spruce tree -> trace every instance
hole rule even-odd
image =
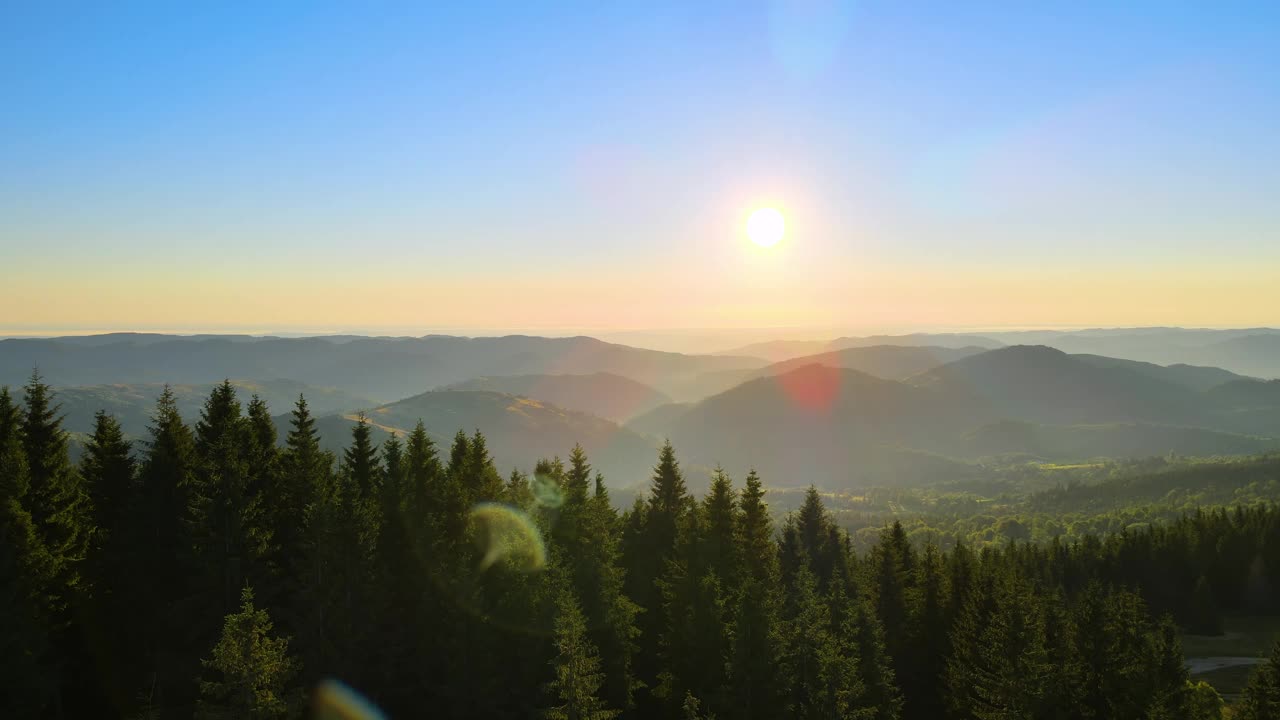
[[[273,625],[266,610],[255,608],[252,589],[246,587],[242,590],[240,611],[225,617],[220,636],[209,659],[201,660],[207,676],[213,678],[200,681],[200,697],[196,716],[210,720],[250,718],[256,720],[269,720],[294,715],[298,709],[300,696],[290,685],[297,672],[298,663],[288,652],[288,639],[275,637],[272,633]]]
[[[631,706],[635,680],[631,669],[638,632],[634,622],[639,609],[623,594],[625,573],[622,569],[618,539],[615,529],[616,516],[608,501],[591,491],[591,466],[581,445],[575,445],[570,455],[569,466],[562,471],[553,463],[543,468],[544,474],[561,478],[564,486],[563,499],[551,537],[560,550],[569,580],[581,605],[590,639],[600,652],[606,680],[602,691],[604,700],[612,707],[624,709]]]
[[[732,588],[738,585],[740,570],[737,523],[737,494],[728,475],[720,467],[713,474],[712,484],[702,504],[702,515],[704,519],[704,530],[698,550],[701,565],[716,574],[726,586]]]
[[[188,509],[188,496],[195,479],[198,464],[193,434],[180,416],[172,390],[166,386],[157,402],[139,475],[138,492],[128,535],[129,583],[128,605],[133,610],[125,621],[142,649],[141,673],[147,678],[138,685],[150,687],[171,706],[181,706],[197,671],[198,655],[192,657],[185,642],[192,622],[182,604],[193,568],[190,535],[184,522]]]
[[[942,684],[946,657],[949,650],[947,640],[950,629],[947,614],[948,599],[947,578],[941,554],[935,543],[928,543],[917,569],[918,579],[916,583],[919,589],[909,613],[909,655],[912,677],[902,679],[906,701],[904,712],[905,717],[925,719],[941,717],[945,712]]]
[[[654,469],[647,501],[641,506],[638,502],[629,519],[630,528],[624,548],[624,563],[628,570],[626,578],[626,595],[646,611],[637,618],[640,634],[636,666],[639,679],[654,688],[661,669],[659,659],[659,640],[667,623],[662,610],[662,596],[657,583],[675,557],[679,529],[691,507],[686,485],[672,446],[668,440],[660,450],[658,462]]]
[[[895,521],[892,526],[883,531],[879,540],[868,558],[868,579],[867,590],[885,634],[886,649],[893,661],[896,676],[902,684],[908,707],[916,696],[914,682],[922,670],[915,665],[920,660],[911,653],[911,634],[909,608],[916,603],[914,569],[916,564],[914,554],[900,522]]]
[[[382,470],[377,448],[372,439],[372,428],[366,415],[361,411],[357,416],[357,423],[352,427],[351,442],[343,454],[340,472],[348,477],[358,491],[361,498],[374,498],[381,482]]]
[[[117,554],[109,551],[109,546],[128,530],[129,510],[136,488],[137,463],[133,457],[131,444],[125,437],[119,422],[112,416],[100,410],[94,417],[94,430],[85,445],[80,464],[80,474],[88,497],[96,532],[90,547],[91,566],[95,568],[95,591],[110,592],[108,585],[110,572],[108,564],[118,559]]]
[[[973,716],[981,720],[991,720],[1021,717],[1044,717],[1051,706],[1045,701],[1053,666],[1045,645],[1044,619],[1043,611],[1034,595],[1016,579],[1008,578],[995,585],[994,606],[986,626],[980,634],[972,669],[972,686],[967,689],[971,699]]]
[[[100,680],[110,691],[117,706],[128,706],[135,692],[136,673],[140,660],[137,639],[120,619],[129,615],[131,599],[130,555],[133,551],[130,523],[134,520],[132,506],[137,499],[137,466],[119,423],[111,416],[100,411],[96,414],[94,431],[86,443],[80,464],[80,473],[88,495],[96,529],[86,554],[85,575],[88,596],[81,621],[88,645],[93,651],[95,663],[101,674]]]
[[[551,663],[554,675],[547,689],[553,704],[544,713],[546,720],[610,720],[618,715],[618,711],[609,708],[599,695],[604,679],[597,650],[587,636],[585,619],[571,590],[565,587],[557,597],[554,630],[554,646],[556,654]]]
[[[57,570],[56,602],[64,608],[69,605],[79,579],[79,569],[93,531],[87,497],[80,478],[69,458],[67,438],[51,386],[44,383],[38,372],[34,371],[24,389],[25,410],[20,419],[20,434],[26,456],[26,463],[29,486],[26,503],[40,541],[50,554]]]
[[[59,658],[51,645],[49,629],[53,608],[49,594],[54,582],[55,562],[41,543],[30,514],[23,505],[29,490],[26,459],[17,430],[16,411],[6,390],[0,390],[0,676],[5,679],[0,694],[0,715],[7,717],[38,717],[53,700]]]
[[[1165,616],[1147,633],[1150,645],[1148,678],[1151,685],[1151,696],[1146,709],[1146,717],[1152,720],[1173,720],[1177,718],[1193,718],[1194,707],[1190,681],[1177,628],[1170,617]]]
[[[747,476],[738,509],[736,546],[742,560],[738,586],[734,589],[728,703],[737,716],[746,720],[776,718],[782,715],[785,680],[776,663],[782,648],[781,593],[777,546],[773,538],[773,524],[764,498],[765,492],[757,474],[753,470]]]
[[[246,409],[242,453],[247,475],[247,493],[258,505],[255,515],[255,529],[260,541],[260,557],[250,568],[254,574],[249,578],[258,588],[259,603],[269,607],[274,606],[283,588],[284,581],[275,528],[274,510],[269,505],[276,500],[276,489],[282,482],[277,429],[266,402],[254,393]]]
[[[799,720],[817,720],[821,718],[870,717],[872,709],[859,706],[865,690],[858,673],[857,660],[846,644],[849,639],[834,631],[831,607],[819,592],[816,579],[805,565],[797,570],[788,621],[785,646],[780,660],[791,680],[789,698],[790,716]]]
[[[273,541],[273,564],[282,575],[286,604],[288,595],[296,591],[302,572],[302,559],[307,552],[307,531],[308,513],[330,482],[334,460],[331,454],[321,449],[317,430],[305,398],[300,395],[292,412],[284,449],[279,458],[280,468],[277,482],[267,488],[265,507],[266,519]],[[292,627],[292,617],[286,626]]]
[[[259,563],[265,559],[270,543],[262,498],[253,485],[247,451],[251,448],[249,430],[233,385],[228,380],[214,387],[205,403],[195,430],[195,448],[198,464],[189,496],[189,531],[193,540],[197,575],[193,580],[195,598],[213,603],[219,617],[233,613],[241,587],[257,576]],[[211,636],[217,629],[211,626],[205,631]],[[202,645],[211,638],[201,637]]]
[[[860,706],[873,709],[869,717],[879,720],[896,720],[902,715],[903,697],[895,673],[892,662],[885,649],[884,631],[869,600],[862,598],[850,597],[852,631],[858,659],[858,672],[863,694]],[[832,590],[838,595],[841,589],[837,587]]]
[[[299,639],[308,673],[315,678],[330,674],[368,693],[368,678],[376,673],[378,667],[371,661],[376,652],[377,634],[367,632],[369,608],[376,607],[377,545],[381,529],[377,498],[368,496],[367,490],[377,481],[370,474],[379,469],[366,422],[359,422],[352,428],[352,445],[347,448],[342,466],[322,490],[308,513],[307,567],[299,597],[305,614]]]
[[[1273,646],[1268,659],[1258,666],[1251,676],[1244,690],[1242,698],[1232,720],[1280,720],[1280,639]]]

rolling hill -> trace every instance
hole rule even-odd
[[[1041,344],[1054,347],[1069,353],[1090,354],[1169,365],[1174,364],[1188,364],[1219,367],[1238,373],[1268,378],[1280,378],[1280,330],[1272,328],[1209,329],[1165,327],[1093,329],[1068,332],[1038,331],[989,334],[994,338],[1010,344]]]
[[[780,375],[756,379],[696,404],[668,422],[665,433],[682,453],[697,461],[712,465],[719,463],[738,473],[754,466],[774,483],[783,485],[813,482],[833,488],[865,483],[923,482],[944,477],[965,477],[974,469],[921,450],[930,435],[951,436],[968,423],[969,409],[949,403],[947,396],[852,370],[812,364]]]
[[[700,462],[743,465],[840,484],[850,482],[850,472],[882,482],[918,482],[937,472],[961,477],[970,469],[945,457],[975,459],[991,455],[1018,454],[1056,460],[1177,453],[1198,455],[1249,454],[1278,447],[1280,404],[1270,404],[1270,384],[1241,378],[1216,368],[1166,367],[1093,356],[1075,356],[1044,346],[1014,346],[971,354],[899,381],[818,363],[754,379],[694,404],[664,406],[636,420],[629,427],[653,436],[668,436]],[[1238,378],[1205,390],[1200,389],[1225,376]]]
[[[912,386],[931,389],[978,410],[984,415],[1004,419],[1017,419],[1046,424],[1065,424],[1147,421],[1168,424],[1194,424],[1203,417],[1203,401],[1189,388],[1132,368],[1087,361],[1047,346],[1012,346],[955,361],[908,379]]]
[[[766,362],[757,358],[685,355],[616,345],[585,337],[559,338],[516,336],[475,338],[435,335],[418,338],[357,337],[327,338],[124,336],[101,338],[10,339],[0,341],[0,384],[20,385],[37,366],[50,384],[66,386],[112,383],[151,383],[200,384],[220,381],[224,377],[286,377],[311,385],[332,387],[385,402],[435,387],[482,377],[534,374],[578,374],[609,372],[636,380],[663,391],[703,372],[721,369],[762,367]]]
[[[1120,423],[1064,426],[1040,425],[1019,421],[1002,421],[981,427],[965,437],[965,448],[959,453],[970,458],[1018,454],[1053,461],[1069,461],[1103,457],[1144,457],[1164,455],[1174,452],[1183,455],[1202,456],[1225,455],[1251,455],[1280,449],[1280,440],[1198,428],[1136,423]]]
[[[54,398],[64,416],[64,428],[73,433],[92,432],[96,411],[103,410],[115,416],[129,436],[136,438],[145,437],[155,405],[165,385],[156,383],[143,383],[64,387],[56,387]],[[300,394],[305,395],[312,412],[317,415],[352,411],[376,404],[367,398],[331,388],[316,387],[290,380],[270,380],[266,381],[232,381],[242,404],[247,404],[254,393],[259,395],[275,414],[292,408]],[[171,385],[180,412],[187,421],[192,422],[198,419],[200,411],[214,385],[210,384]]]
[[[470,433],[479,428],[484,434],[497,465],[504,474],[514,467],[529,471],[539,458],[566,457],[576,442],[583,446],[596,469],[603,472],[611,486],[622,487],[645,481],[656,456],[656,445],[632,431],[593,415],[566,410],[551,404],[513,395],[487,391],[438,390],[431,391],[371,409],[367,414],[375,429],[375,440],[382,441],[392,432],[408,433],[420,419],[444,454],[458,430]],[[352,425],[357,422],[357,415],[348,413],[320,418],[317,423],[324,446],[338,452],[348,443]],[[275,418],[283,434],[288,422],[287,414]]]
[[[1073,330],[1031,330],[982,332],[977,334],[929,333],[901,336],[850,337],[827,341],[781,341],[757,343],[728,350],[725,354],[755,356],[777,361],[849,347],[878,344],[958,347],[966,345],[993,348],[1009,345],[1045,345],[1073,354],[1085,354],[1171,366],[1180,364],[1217,367],[1236,373],[1267,378],[1280,378],[1280,329],[1263,327],[1255,328],[1215,329],[1164,327],[1140,327],[1136,328],[1104,328]]]
[[[588,413],[617,422],[623,423],[671,401],[668,396],[649,386],[615,374],[602,372],[582,375],[527,375],[479,378],[446,386],[443,390],[475,390],[496,392],[521,396],[549,403],[565,409]]]
[[[778,362],[844,349],[880,346],[962,348],[975,347],[988,350],[1001,347],[1005,344],[987,336],[946,333],[915,333],[904,335],[884,335],[840,337],[829,341],[805,341],[793,340],[756,343],[724,351],[721,355],[759,357]]]
[[[685,393],[698,399],[723,392],[741,383],[758,378],[783,374],[807,365],[818,365],[856,370],[885,379],[904,379],[955,360],[985,352],[985,348],[973,347],[952,348],[935,346],[870,345],[829,351],[781,361],[759,369],[722,370],[700,375],[693,387],[687,388]]]

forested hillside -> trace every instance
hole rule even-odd
[[[706,718],[1218,718],[1222,704],[1211,687],[1189,681],[1178,628],[1213,633],[1224,612],[1277,609],[1280,595],[1280,510],[1271,505],[1191,514],[1174,522],[1070,542],[990,544],[912,542],[902,524],[885,523],[867,548],[859,551],[812,487],[793,512],[778,520],[768,507],[767,476],[716,474],[706,495],[693,497],[671,444],[658,451],[647,489],[622,513],[582,447],[537,462],[533,473],[501,475],[479,430],[436,444],[421,425],[376,444],[368,422],[354,422],[341,454],[322,449],[307,402],[296,403],[281,447],[269,407],[227,382],[212,388],[194,425],[183,421],[171,392],[160,395],[145,442],[130,444],[111,415],[100,414],[79,464],[71,463],[53,391],[36,376],[16,396],[0,391],[0,638],[1,710],[6,717],[294,717],[322,697],[308,694],[321,678],[339,678],[396,717]],[[1255,677],[1236,718],[1260,718],[1278,691],[1270,664]]]
[[[481,377],[440,388],[448,390],[497,392],[525,397],[550,403],[565,409],[586,413],[617,422],[622,423],[671,401],[667,395],[653,388],[625,377],[611,373],[594,373],[579,375],[525,375],[498,377]]]

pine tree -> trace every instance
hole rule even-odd
[[[372,604],[364,609],[370,618],[364,630],[365,634],[375,637],[378,650],[373,656],[375,676],[379,679],[380,690],[374,697],[384,709],[394,714],[408,712],[421,690],[421,669],[415,661],[415,650],[424,634],[418,613],[425,593],[424,577],[427,569],[423,566],[409,514],[410,508],[409,463],[404,444],[395,434],[382,444],[382,478],[378,485],[378,534],[375,551],[377,591],[370,596]]]
[[[1147,634],[1150,644],[1148,677],[1152,688],[1146,711],[1146,717],[1152,720],[1173,720],[1177,718],[1193,718],[1194,708],[1190,681],[1177,628],[1170,617],[1166,616]]]
[[[5,447],[11,440],[17,444],[18,448],[22,451],[21,425],[22,421],[21,409],[14,401],[8,386],[0,386],[0,447]],[[25,468],[26,461],[24,453],[23,462]]]
[[[858,659],[858,672],[863,694],[860,705],[875,710],[869,717],[877,720],[897,720],[902,714],[903,699],[891,660],[885,649],[884,631],[869,600],[850,597],[852,631]]]
[[[668,571],[657,581],[662,594],[661,613],[665,622],[659,638],[659,656],[662,668],[654,694],[665,701],[671,714],[676,714],[687,692],[706,700],[713,710],[724,708],[728,687],[727,673],[731,639],[728,634],[731,614],[727,595],[717,574],[696,556],[705,524],[694,520],[702,514],[698,513],[691,518],[677,556],[668,563]]]
[[[554,670],[554,678],[548,686],[548,692],[556,704],[544,711],[544,717],[550,720],[610,720],[618,715],[618,711],[610,709],[598,696],[605,679],[600,670],[600,658],[587,636],[585,620],[571,591],[566,588],[560,592],[557,600],[554,639],[556,655],[551,664]]]
[[[711,487],[702,504],[702,514],[705,519],[705,528],[698,552],[701,557],[700,564],[705,568],[715,573],[727,587],[737,587],[740,573],[737,522],[737,494],[728,475],[719,467],[713,474]]]
[[[703,713],[701,703],[691,692],[685,694],[685,697],[681,707],[683,720],[715,720],[715,714],[709,712]]]
[[[108,547],[118,535],[126,532],[129,519],[129,507],[135,492],[137,464],[132,455],[131,444],[125,437],[120,425],[114,417],[101,411],[95,414],[94,431],[86,443],[80,464],[80,474],[88,497],[96,532],[90,547],[90,564],[95,570],[95,591],[110,592],[105,583],[109,581],[110,569],[106,564],[116,559],[116,553],[109,552]]]
[[[780,656],[782,643],[781,611],[782,599],[777,546],[773,538],[773,524],[764,498],[765,492],[757,474],[753,470],[747,477],[738,510],[736,545],[741,557],[739,584],[734,591],[729,680],[729,706],[733,708],[736,716],[749,720],[781,717],[783,708],[783,688],[786,683],[774,660]]]
[[[1192,720],[1222,720],[1224,715],[1225,703],[1215,688],[1205,681],[1201,680],[1193,683],[1188,682],[1189,707],[1188,717]]]
[[[820,718],[871,717],[871,709],[858,707],[865,690],[858,674],[857,661],[833,627],[831,607],[819,592],[816,579],[806,566],[802,565],[796,575],[783,654],[780,659],[791,679],[790,715],[798,720],[816,720]]]
[[[26,503],[40,541],[50,554],[57,570],[56,602],[64,608],[68,607],[79,580],[79,569],[92,534],[88,500],[78,473],[70,462],[66,432],[62,429],[59,405],[55,405],[52,388],[44,383],[38,372],[33,373],[24,389],[25,412],[20,420],[20,434],[25,453],[29,486]]]
[[[288,598],[296,589],[303,571],[300,566],[307,551],[307,513],[330,483],[334,460],[331,454],[321,449],[317,430],[305,398],[300,395],[291,416],[290,427],[283,452],[279,456],[280,466],[278,480],[266,489],[266,521],[273,539],[274,557],[272,563],[281,574],[285,597],[282,602],[289,604]],[[292,627],[293,618],[289,618],[288,626]]]
[[[30,514],[23,505],[29,489],[26,456],[19,437],[16,412],[6,388],[0,390],[0,677],[4,678],[4,690],[0,691],[0,715],[7,717],[37,717],[52,702],[57,674],[57,658],[50,643],[49,622],[52,609],[49,593],[54,581],[55,561],[41,544]]]
[[[273,606],[282,590],[283,572],[279,556],[278,539],[275,535],[274,511],[268,506],[276,500],[276,488],[282,484],[280,456],[277,430],[268,405],[255,393],[246,408],[242,453],[247,475],[247,493],[258,505],[255,522],[260,544],[260,558],[251,568],[255,573],[250,579],[259,589],[260,602],[268,607]]]
[[[413,538],[413,546],[421,564],[425,563],[435,542],[435,537],[440,531],[438,523],[441,510],[440,495],[443,482],[442,470],[434,443],[427,434],[423,424],[420,420],[407,438],[405,454],[405,470],[404,511],[407,526]]]
[[[128,706],[136,689],[134,675],[139,664],[137,640],[119,620],[128,615],[130,598],[130,569],[132,505],[137,497],[137,466],[119,423],[111,416],[100,411],[96,414],[94,431],[87,442],[80,463],[80,473],[89,497],[96,531],[88,548],[85,562],[88,597],[82,627],[95,656],[95,666],[100,669],[102,683],[109,689],[117,706]]]
[[[366,610],[377,605],[372,595],[377,589],[377,541],[381,531],[377,500],[366,492],[376,481],[368,474],[378,470],[367,424],[361,421],[352,429],[352,444],[345,452],[343,465],[322,490],[308,513],[307,569],[299,596],[305,615],[299,640],[309,672],[317,676],[332,675],[367,691],[367,678],[378,669],[372,662],[378,640],[365,630],[368,623]]]
[[[196,671],[183,643],[191,623],[179,603],[186,593],[191,557],[189,536],[184,521],[188,508],[188,493],[194,482],[197,464],[193,435],[180,416],[172,390],[166,387],[158,399],[139,476],[138,492],[128,535],[128,606],[133,609],[125,623],[142,648],[141,671],[149,675],[145,685],[156,687],[158,693],[173,705],[180,705]]]
[[[662,610],[662,598],[657,582],[675,558],[678,532],[692,506],[683,475],[670,442],[666,442],[660,451],[658,463],[654,469],[647,502],[633,509],[629,521],[631,528],[626,534],[627,541],[624,547],[624,564],[628,569],[625,594],[646,611],[637,618],[640,633],[636,663],[637,676],[652,688],[661,669],[659,661],[659,639],[667,624]]]
[[[1052,667],[1045,645],[1044,616],[1037,600],[1029,590],[1010,578],[995,585],[994,609],[980,635],[972,671],[973,684],[967,691],[971,697],[973,715],[980,720],[990,720],[1025,717],[1044,717],[1049,706],[1045,698]]]
[[[246,461],[249,467],[251,486],[255,493],[262,493],[278,481],[279,462],[278,433],[268,405],[255,393],[246,408],[247,440]]]
[[[59,661],[55,713],[79,714],[104,701],[100,689],[91,673],[92,663],[83,625],[74,621],[84,608],[83,562],[95,534],[92,509],[80,475],[70,459],[67,433],[63,430],[59,406],[54,402],[54,392],[34,371],[24,389],[25,410],[20,423],[20,435],[26,457],[27,487],[25,502],[39,544],[52,562],[53,574],[47,586],[50,612],[45,617],[53,650]]]
[[[263,515],[263,501],[253,484],[247,454],[251,447],[249,429],[231,381],[224,381],[213,389],[206,401],[195,430],[195,449],[198,462],[189,497],[188,524],[194,547],[197,577],[193,578],[195,597],[215,604],[218,617],[229,614],[235,609],[237,596],[243,586],[259,574],[258,564],[265,559],[270,545],[267,524]],[[204,631],[211,636],[217,629],[210,626]],[[209,642],[209,637],[200,637],[201,646]]]
[[[914,584],[915,561],[914,554],[901,523],[896,520],[891,527],[882,532],[880,539],[868,558],[868,580],[867,591],[875,609],[876,616],[884,629],[886,649],[894,664],[895,675],[902,684],[909,712],[912,700],[917,696],[914,682],[922,671],[916,664],[920,659],[913,656],[910,650],[911,635],[909,607],[916,603]]]
[[[296,713],[299,697],[289,686],[297,671],[297,661],[288,653],[288,640],[272,636],[273,625],[266,610],[255,608],[252,589],[245,587],[242,592],[240,612],[225,617],[221,636],[213,648],[211,658],[201,661],[207,675],[215,679],[200,681],[200,698],[196,716],[213,720],[223,718],[266,720],[286,717]]]
[[[382,477],[378,484],[381,509],[384,520],[401,514],[405,500],[408,470],[404,453],[404,444],[395,433],[381,445]]]
[[[339,472],[347,475],[358,491],[361,498],[369,499],[375,496],[381,480],[382,471],[377,449],[372,439],[372,428],[366,415],[362,412],[357,415],[357,423],[352,429],[352,438],[351,443],[344,452]]]
[[[632,667],[637,631],[635,620],[638,609],[623,593],[625,574],[621,568],[615,514],[607,499],[591,492],[591,468],[585,451],[576,444],[571,453],[568,469],[561,470],[554,462],[542,468],[544,475],[562,478],[564,488],[563,499],[551,539],[558,546],[576,597],[580,598],[590,640],[600,650],[605,676],[603,698],[611,707],[630,708],[635,684]]]
[[[1266,662],[1259,665],[1250,678],[1244,690],[1243,696],[1232,720],[1280,720],[1280,641],[1276,641]]]
[[[916,584],[919,589],[910,612],[909,641],[912,677],[903,679],[904,693],[907,699],[903,714],[909,718],[938,718],[945,714],[945,705],[942,693],[942,679],[945,669],[945,659],[949,651],[947,640],[950,629],[947,614],[948,599],[947,580],[942,556],[935,544],[928,543],[917,569],[918,577]]]

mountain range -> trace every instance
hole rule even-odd
[[[191,384],[217,382],[225,378],[287,378],[312,385],[339,388],[386,403],[427,389],[484,377],[530,374],[580,374],[609,372],[644,383],[675,396],[683,385],[702,373],[716,370],[763,367],[768,362],[752,357],[684,355],[612,344],[586,337],[556,338],[517,336],[472,338],[438,335],[417,338],[345,337],[288,338],[237,336],[186,337],[121,334],[88,338],[0,339],[0,384],[21,384],[36,366],[51,384],[68,386],[113,383],[168,383]]]
[[[484,432],[501,467],[530,469],[537,458],[562,455],[579,442],[616,487],[643,483],[661,440],[670,438],[690,468],[724,466],[737,474],[755,466],[773,485],[849,486],[924,482],[977,475],[988,460],[1063,461],[1122,456],[1247,454],[1280,449],[1280,381],[1267,381],[1214,366],[1162,364],[1037,345],[975,345],[973,336],[950,336],[951,344],[926,345],[921,335],[902,345],[860,344],[769,364],[762,357],[680,355],[614,345],[585,338],[283,338],[127,336],[0,341],[0,384],[21,385],[34,364],[53,385],[72,435],[88,432],[99,408],[117,415],[131,437],[142,438],[162,382],[170,381],[183,416],[194,421],[213,381],[233,376],[245,403],[253,393],[267,401],[282,428],[299,393],[307,396],[327,447],[340,450],[363,409],[380,437],[410,431],[420,418],[437,443],[446,444],[458,430]],[[1259,332],[1180,331],[1218,343],[1255,341]],[[1170,333],[1078,333],[1080,343],[1148,336],[1166,342]]]
[[[1187,364],[1218,367],[1237,373],[1268,378],[1280,378],[1280,328],[1206,329],[1165,327],[1088,329],[1068,331],[1051,330],[1001,331],[974,333],[921,333],[893,336],[843,337],[827,341],[776,341],[752,344],[725,351],[725,355],[762,357],[774,362],[839,349],[877,345],[956,347],[974,346],[992,349],[1009,345],[1045,345],[1075,354],[1089,354],[1168,365]]]

